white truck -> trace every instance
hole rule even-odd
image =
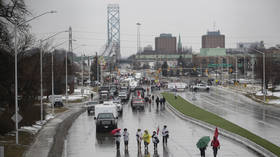
[[[194,85],[190,88],[194,91],[204,90],[208,92],[210,90],[210,86],[209,86],[205,84],[198,84]]]
[[[117,106],[113,104],[109,103],[105,103],[107,104],[101,104],[95,105],[95,113],[94,118],[96,121],[96,132],[100,132],[102,130],[112,130],[116,128],[117,128],[117,124],[118,116]]]
[[[53,103],[52,102],[53,101],[54,101],[54,104],[53,104],[55,108],[56,107],[63,107],[63,100],[62,95],[53,95],[53,98],[51,94],[49,97],[49,102]],[[51,99],[55,99],[53,100]]]

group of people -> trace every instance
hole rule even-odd
[[[154,146],[154,151],[157,151],[157,146],[160,141],[158,135],[159,131],[159,127],[158,130],[153,132],[152,137],[149,133],[148,130],[144,130],[143,135],[141,129],[138,129],[136,133],[136,139],[137,143],[138,151],[141,151],[141,146],[143,140],[145,152],[148,152],[148,147],[151,142],[151,138]],[[121,137],[123,136],[125,151],[128,151],[129,135],[127,128],[124,128],[122,134],[120,130],[117,131],[114,135],[116,143],[116,147],[118,151],[120,148]],[[162,138],[163,144],[163,145],[167,146],[167,140],[169,137],[169,132],[166,125],[164,125],[162,130],[162,134],[163,140]]]
[[[162,106],[165,107],[166,100],[165,97],[159,98],[158,95],[155,101],[158,109],[159,103],[161,108]]]

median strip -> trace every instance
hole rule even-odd
[[[205,122],[218,127],[226,130],[241,136],[250,140],[275,154],[275,155],[280,156],[280,147],[279,147],[272,143],[260,137],[241,127],[212,113],[202,109],[190,103],[184,99],[179,96],[178,95],[176,100],[174,96],[174,95],[170,93],[162,93],[162,94],[166,99],[170,105],[171,105],[176,109],[185,115]]]

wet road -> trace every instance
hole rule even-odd
[[[116,151],[114,138],[108,133],[96,134],[95,127],[95,122],[93,117],[86,114],[88,113],[83,113],[73,124],[69,131],[65,152],[67,153],[67,157],[91,157],[95,156],[106,157],[129,157],[127,156],[136,157],[148,156],[177,157],[185,156],[190,157],[196,157],[200,156],[199,151],[195,145],[198,139],[203,136],[213,136],[213,132],[207,130],[179,118],[166,108],[165,110],[156,110],[156,105],[145,106],[145,111],[132,112],[130,104],[125,104],[123,110],[123,115],[119,118],[118,123],[119,128],[128,128],[128,132],[130,133],[129,152],[125,154],[124,150],[123,139],[122,139],[119,153]],[[158,127],[162,128],[165,124],[169,127],[170,136],[168,146],[164,148],[162,144],[162,138],[159,134],[160,140],[158,148],[158,153],[154,153],[152,144],[149,145],[149,153],[145,155],[143,149],[139,154],[137,150],[136,139],[135,133],[138,128],[149,130],[149,134]],[[245,157],[257,156],[255,153],[240,144],[233,141],[227,138],[220,136],[221,150],[218,152],[219,156],[228,157],[247,156]],[[209,146],[206,152],[206,156],[212,156],[212,150]]]
[[[197,99],[194,101],[192,100],[193,94],[189,91],[182,93],[177,93],[193,103],[232,122],[242,127],[247,129],[256,134],[266,139],[279,146],[280,146],[280,110],[274,107],[268,106],[264,106],[242,95],[223,89],[214,87],[209,93],[205,92],[198,92],[195,94]]]

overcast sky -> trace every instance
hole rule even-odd
[[[121,37],[121,52],[122,56],[127,56],[136,53],[136,38],[137,30],[136,23],[141,22],[141,47],[151,44],[154,49],[154,37],[162,33],[171,33],[175,36],[181,35],[183,46],[192,46],[194,50],[198,52],[201,47],[201,36],[209,30],[213,30],[214,23],[216,23],[216,28],[220,30],[226,37],[226,48],[236,47],[236,43],[241,41],[246,42],[250,42],[263,40],[270,46],[280,43],[280,0],[25,0],[30,10],[34,16],[46,11],[52,10],[56,10],[57,14],[49,14],[31,22],[32,32],[38,39],[46,37],[53,33],[68,29],[70,25],[73,30],[73,38],[77,40],[73,46],[74,50],[79,45],[84,44],[88,45],[76,49],[77,53],[95,54],[95,52],[100,52],[106,43],[107,9],[107,5],[111,3],[118,3],[120,7]],[[54,45],[67,39],[67,34],[61,34],[52,41]],[[62,48],[67,48],[67,44],[61,47]]]

